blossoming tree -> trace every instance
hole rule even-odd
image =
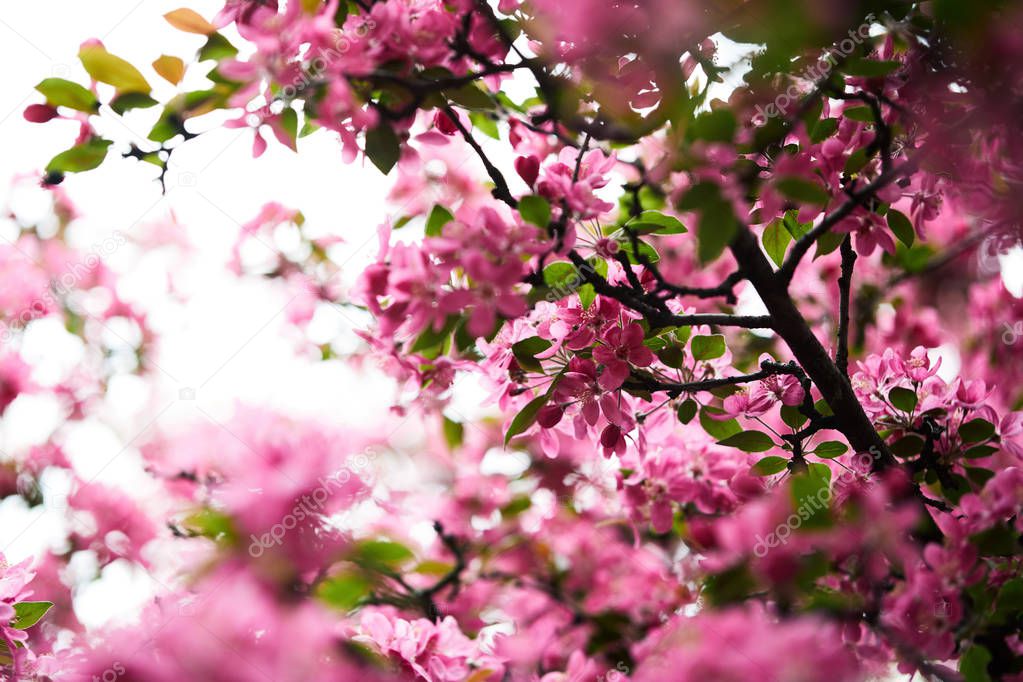
[[[142,70],[91,40],[78,53],[92,82],[46,79],[24,117],[40,124],[62,118],[79,123],[75,143],[48,163],[43,181],[57,192],[66,174],[90,171],[118,152],[162,182],[177,149],[217,123],[251,130],[254,156],[277,142],[299,152],[307,134],[337,136],[344,161],[367,162],[392,178],[397,215],[381,215],[378,256],[348,292],[326,278],[327,250],[310,237],[305,259],[282,257],[271,274],[306,301],[345,302],[371,314],[363,348],[401,387],[397,410],[421,409],[427,435],[411,457],[430,470],[430,482],[380,484],[394,449],[383,436],[352,434],[255,409],[239,411],[226,433],[201,428],[148,442],[143,454],[164,499],[158,512],[82,482],[69,499],[69,513],[89,513],[92,531],[74,536],[67,552],[2,570],[0,633],[11,678],[274,680],[863,680],[899,674],[968,682],[1023,679],[1023,546],[1023,395],[1016,326],[1023,308],[998,275],[998,255],[1019,246],[1023,183],[1021,6],[1011,2],[599,0],[229,0],[214,19],[183,8],[165,15],[171,26],[197,35],[197,57],[164,56]],[[176,582],[131,628],[83,632],[58,574],[78,550],[150,565],[155,542],[187,553]],[[464,424],[445,409],[457,378],[467,374],[490,386],[497,420]],[[141,107],[153,109],[153,126],[144,145],[103,138],[93,124]],[[239,243],[286,225],[303,235],[301,213],[272,203],[241,231]],[[177,85],[187,69],[204,72],[209,86],[159,103],[151,95],[152,72]],[[10,465],[15,479],[69,467],[55,444]],[[35,296],[25,283],[46,280],[45,267],[2,296],[4,318],[15,317]],[[3,366],[3,406],[31,387],[12,354]],[[483,465],[500,450],[519,454],[514,472]],[[433,543],[412,537],[409,527],[432,523]],[[33,249],[58,248],[27,231]],[[66,315],[56,304],[33,315]]]

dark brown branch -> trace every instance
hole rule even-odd
[[[841,273],[838,281],[839,289],[839,318],[837,336],[836,364],[841,372],[848,377],[849,335],[850,313],[850,297],[852,278],[857,255],[852,246],[851,235],[846,235],[841,245]]]
[[[897,179],[913,172],[919,164],[922,153],[912,159],[883,173],[861,189],[849,192],[849,199],[837,209],[822,219],[820,223],[795,242],[777,275],[786,286],[791,280],[802,258],[813,244],[824,234],[882,189]]]
[[[764,303],[773,320],[773,328],[786,343],[806,373],[822,393],[835,416],[838,428],[858,452],[875,452],[874,464],[879,469],[895,463],[895,459],[865,413],[847,377],[841,372],[808,325],[789,294],[785,281],[776,276],[753,233],[744,225],[740,224],[735,238],[730,246],[731,251]]]
[[[517,207],[518,203],[511,193],[508,185],[502,173],[490,160],[480,145],[473,137],[470,131],[463,125],[455,111],[450,106],[446,105],[442,109],[459,131],[462,136],[479,157],[495,186],[492,192],[493,196],[513,208]]]
[[[663,391],[673,398],[677,397],[684,393],[693,393],[703,391],[709,391],[717,388],[759,381],[772,376],[786,374],[799,377],[805,376],[800,368],[793,363],[787,363],[763,362],[761,371],[740,375],[682,383],[659,381],[647,375],[634,372],[630,379],[624,386],[659,392]]]

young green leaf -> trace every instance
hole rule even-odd
[[[55,156],[46,166],[46,171],[63,173],[72,172],[80,172],[94,169],[100,165],[106,157],[111,141],[98,138],[94,138],[85,143],[71,148]]]
[[[827,441],[819,444],[812,452],[818,457],[826,459],[832,459],[846,453],[849,449],[845,444],[838,441]]]
[[[984,441],[992,437],[995,432],[995,428],[993,424],[983,419],[978,418],[961,425],[958,431],[960,438],[966,443],[976,443]]]
[[[765,433],[754,430],[750,430],[735,434],[725,439],[718,441],[719,445],[736,448],[746,452],[764,452],[776,446],[773,440]]]
[[[15,629],[26,629],[36,624],[49,610],[54,604],[48,601],[34,601],[32,602],[22,602],[14,604],[15,617],[11,624]]]
[[[911,414],[914,410],[917,404],[917,397],[915,392],[909,389],[901,387],[894,387],[889,393],[888,398],[892,405],[904,413]]]
[[[724,414],[723,410],[709,406],[704,406],[700,411],[699,417],[701,426],[708,435],[719,440],[724,440],[742,431],[742,429],[734,418],[720,419],[716,417]]]
[[[539,227],[546,228],[550,221],[551,211],[549,202],[544,198],[537,195],[527,195],[520,199],[518,205],[518,209],[523,219],[528,222]]]
[[[723,356],[726,350],[724,335],[710,335],[708,336],[696,336],[692,338],[690,347],[693,356],[696,360],[705,361],[717,358]]]
[[[781,472],[785,470],[788,464],[788,460],[779,456],[767,456],[760,460],[751,468],[751,472],[755,475],[760,476],[770,476]]]
[[[88,113],[94,113],[98,110],[100,105],[94,94],[86,88],[77,83],[59,78],[47,78],[40,82],[35,89],[45,96],[48,103],[55,106],[62,106]]]
[[[690,423],[697,412],[698,408],[698,404],[692,399],[687,399],[678,406],[677,412],[677,416],[680,422],[684,424]]]
[[[687,232],[687,228],[676,218],[654,210],[648,210],[642,212],[639,216],[631,218],[625,225],[638,234],[679,234]]]
[[[373,164],[385,175],[394,167],[400,156],[400,144],[398,138],[389,125],[384,123],[370,130],[366,134],[365,143],[366,147],[365,152]]]
[[[791,242],[792,236],[786,228],[781,220],[774,220],[766,227],[762,236],[763,245],[765,250],[775,264],[780,267],[784,261],[786,251],[789,244]]]
[[[147,94],[151,91],[151,87],[138,69],[125,60],[110,53],[100,44],[85,44],[79,51],[79,58],[85,69],[94,80],[112,85],[120,92],[136,92]]]
[[[504,445],[507,446],[512,438],[522,433],[530,427],[535,421],[539,410],[549,401],[549,394],[544,394],[532,400],[523,407],[514,417],[505,435],[504,441]]]
[[[429,237],[436,237],[441,235],[443,226],[452,221],[454,217],[448,209],[438,204],[433,206],[427,220],[425,228],[425,235]]]
[[[908,247],[913,245],[915,237],[915,231],[911,221],[902,213],[896,210],[890,209],[886,216],[888,225],[897,238]]]

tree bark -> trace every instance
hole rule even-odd
[[[857,452],[870,452],[873,456],[873,467],[878,470],[895,463],[895,459],[865,413],[848,380],[813,333],[796,307],[785,285],[771,267],[752,232],[741,224],[730,248],[744,273],[756,290],[774,321],[773,328],[785,342],[806,373],[818,388],[833,412],[839,429]]]

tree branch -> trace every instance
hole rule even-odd
[[[839,289],[839,320],[837,334],[836,364],[841,372],[848,378],[849,333],[850,313],[850,295],[852,278],[857,255],[851,244],[851,235],[846,235],[841,245],[841,274],[838,281]]]
[[[809,249],[821,236],[863,204],[878,191],[897,179],[914,171],[922,159],[922,152],[910,160],[883,173],[861,189],[849,192],[849,199],[837,209],[822,219],[820,223],[795,242],[778,272],[779,279],[787,286],[790,282],[801,260]]]

